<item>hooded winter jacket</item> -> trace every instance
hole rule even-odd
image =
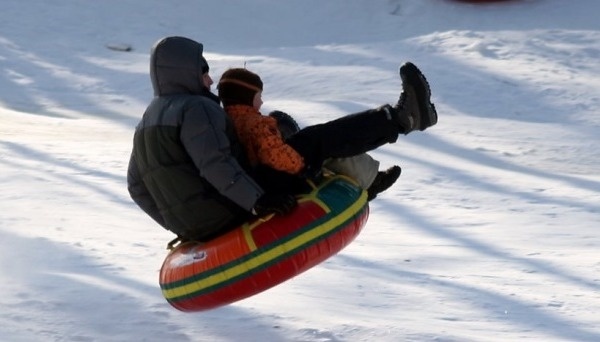
[[[242,166],[247,166],[243,150],[236,138],[234,129],[214,94],[203,86],[202,74],[208,71],[208,64],[202,55],[203,45],[184,37],[167,37],[156,43],[151,52],[150,73],[155,96],[147,108],[135,131],[127,178],[129,193],[138,206],[163,227],[183,238],[204,241],[238,224],[249,216],[249,212],[264,191],[247,175]]]

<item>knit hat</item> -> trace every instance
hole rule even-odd
[[[218,94],[224,106],[240,104],[253,106],[254,97],[256,93],[263,90],[263,83],[260,77],[256,74],[244,68],[233,68],[224,72],[218,84]]]

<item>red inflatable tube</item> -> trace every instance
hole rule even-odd
[[[367,220],[369,211],[365,192],[349,179],[341,176],[334,176],[324,182],[309,194],[301,197],[298,207],[290,214],[283,217],[275,216],[245,224],[216,239],[206,243],[190,242],[179,245],[168,254],[161,268],[159,282],[165,299],[178,310],[192,312],[212,309],[238,301],[269,289],[313,267],[342,250],[359,234]]]

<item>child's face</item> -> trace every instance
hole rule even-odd
[[[262,98],[262,91],[258,91],[255,95],[253,99],[253,106],[256,110],[260,110],[261,107],[263,103]]]

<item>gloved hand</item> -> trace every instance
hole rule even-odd
[[[294,208],[296,207],[297,203],[295,196],[288,194],[272,194],[266,193],[257,200],[253,209],[252,210],[252,214],[259,216],[264,216],[269,214],[273,214],[284,215],[290,212]]]
[[[309,163],[311,162],[305,160],[305,166],[304,168],[301,172],[300,176],[304,178],[318,183],[321,181],[323,174],[323,164],[321,163]]]

